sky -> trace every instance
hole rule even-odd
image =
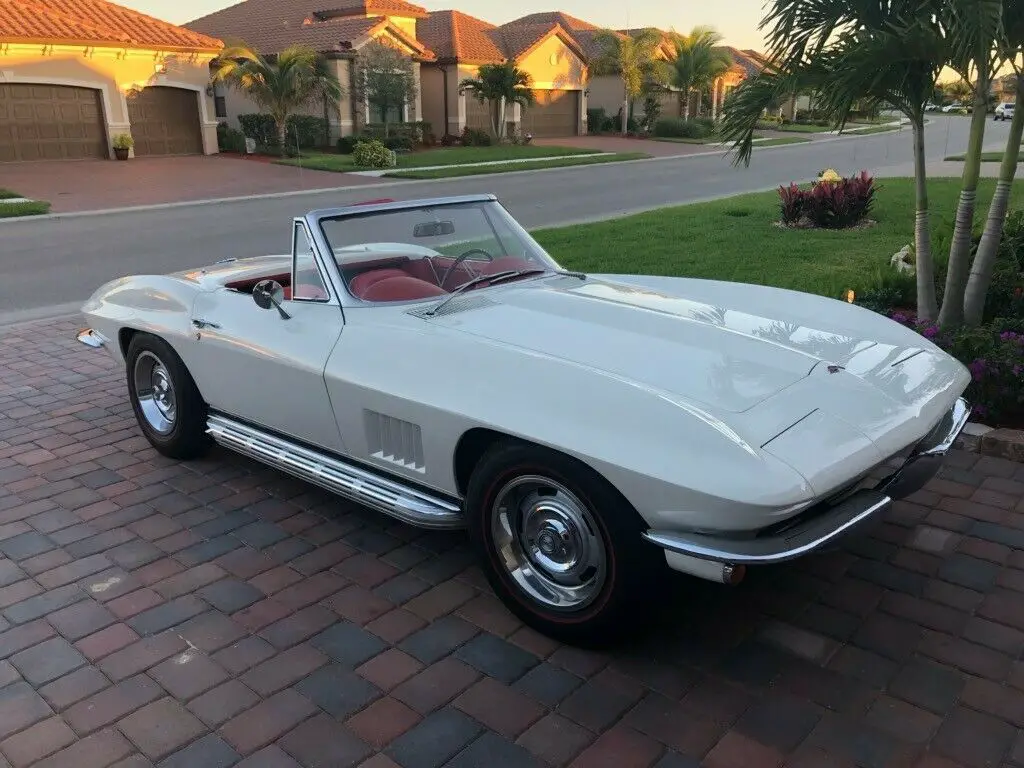
[[[763,14],[763,0],[631,0],[515,0],[412,0],[431,11],[454,8],[494,23],[499,24],[529,13],[553,10],[560,10],[600,26],[619,28],[650,26],[688,31],[695,25],[711,25],[725,37],[725,43],[740,48],[764,49],[764,40],[758,26]],[[116,0],[120,4],[176,24],[181,24],[233,4],[233,0],[177,0],[171,3],[166,0]],[[325,0],[325,8],[330,7],[329,0]]]

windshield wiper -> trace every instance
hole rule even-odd
[[[480,275],[460,285],[440,302],[424,314],[429,316],[433,315],[451,300],[467,289],[482,282],[491,282],[520,274],[520,270],[510,270],[488,275]]]
[[[550,272],[566,276],[578,277],[586,280],[586,276],[582,273],[559,270],[552,270],[541,268],[532,268],[534,269],[509,270],[487,275],[480,275],[460,285],[439,303],[425,313],[428,316],[432,316],[463,291],[475,285],[485,282],[493,284],[510,278],[534,274],[542,274]]]

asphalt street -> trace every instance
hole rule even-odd
[[[426,182],[400,182],[336,192],[323,192],[84,216],[69,215],[32,221],[0,222],[0,324],[73,312],[103,282],[123,275],[198,267],[223,258],[285,252],[289,249],[290,219],[309,210],[383,196],[399,199],[483,192],[495,193],[525,227],[534,228],[609,217],[626,213],[770,188],[793,181],[807,181],[829,166],[845,174],[865,169],[879,176],[911,175],[912,137],[907,129],[897,133],[825,139],[806,144],[758,149],[749,167],[736,167],[725,153]],[[936,117],[927,130],[927,154],[930,165],[966,148],[969,119]],[[1001,149],[1008,131],[1007,123],[988,123],[986,148]]]

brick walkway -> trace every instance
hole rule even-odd
[[[571,765],[577,768],[725,768],[867,766],[879,768],[1024,765],[1024,602],[1024,466],[957,453],[944,477],[896,510],[871,536],[795,565],[758,572],[734,590],[681,578],[664,587],[666,610],[656,633],[610,656],[561,647],[523,628],[489,594],[460,535],[425,533],[346,506],[309,487],[222,452],[188,465],[162,460],[137,435],[120,374],[106,357],[73,342],[74,322],[51,323],[0,332],[0,751],[0,765],[88,768],[328,766],[494,768]]]
[[[125,162],[88,160],[21,163],[3,163],[0,167],[3,186],[31,198],[49,201],[53,213],[100,210],[115,208],[318,189],[360,186],[380,180],[348,174],[312,170],[272,163],[265,160],[226,155],[136,158]]]

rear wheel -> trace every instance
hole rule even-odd
[[[156,450],[167,457],[184,460],[198,457],[206,451],[211,441],[206,432],[206,406],[190,374],[178,355],[166,341],[152,334],[138,333],[131,339],[126,355],[127,383],[130,401],[142,432]]]
[[[661,552],[644,544],[640,536],[644,528],[641,518],[610,484],[577,460],[541,447],[511,441],[497,444],[481,459],[471,478],[466,501],[470,535],[481,556],[487,578],[499,599],[525,623],[545,635],[577,645],[604,645],[621,638],[625,631],[635,632],[651,593],[651,580],[659,570]]]

